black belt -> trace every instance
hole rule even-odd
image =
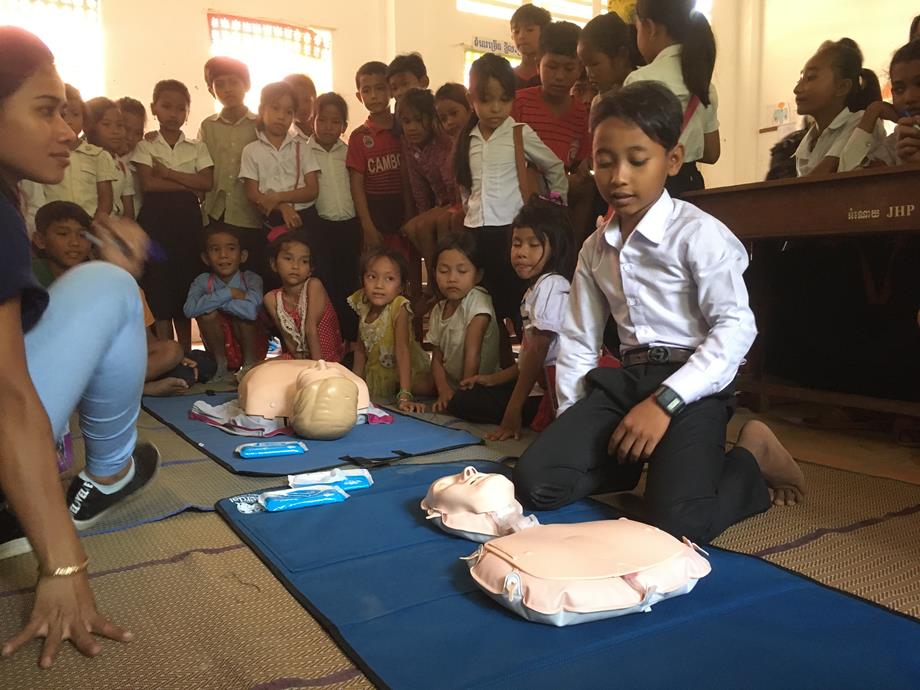
[[[647,346],[628,350],[622,353],[620,358],[624,367],[628,367],[646,364],[670,364],[686,362],[696,350],[681,348],[675,348],[660,346]]]

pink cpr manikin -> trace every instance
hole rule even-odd
[[[524,517],[522,505],[514,497],[514,487],[510,480],[500,474],[481,474],[471,465],[458,474],[443,477],[432,484],[420,506],[427,514],[427,518],[433,521],[446,531],[480,543],[499,536],[511,533],[539,524],[534,516]]]
[[[687,540],[683,542],[652,526],[622,518],[610,520],[572,524],[542,525],[490,541],[468,558],[471,575],[480,587],[496,601],[529,620],[557,626],[562,626],[650,610],[652,605],[662,600],[691,592],[698,580],[710,573],[710,566],[700,550]]]

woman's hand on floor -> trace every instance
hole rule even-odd
[[[8,657],[33,638],[41,637],[45,638],[39,663],[42,668],[49,668],[52,664],[62,641],[69,640],[84,655],[92,657],[101,652],[101,647],[93,635],[99,635],[122,642],[129,642],[134,638],[131,633],[110,622],[98,612],[86,572],[64,577],[40,577],[35,592],[35,600],[30,619],[23,630],[3,644],[2,657]]]

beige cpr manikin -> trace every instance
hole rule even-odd
[[[354,382],[342,376],[327,377],[314,375],[315,370],[307,370],[298,375],[298,389],[295,395],[290,423],[295,433],[303,438],[321,440],[332,440],[340,438],[349,432],[357,422],[357,408],[358,389]]]
[[[365,382],[345,367],[337,363],[328,363],[321,360],[270,360],[251,369],[242,379],[239,386],[239,403],[246,414],[269,418],[282,417],[291,417],[295,395],[299,389],[313,382],[328,378],[343,377],[353,382],[357,388],[357,409],[366,409],[370,404],[369,393]]]
[[[422,509],[427,512],[428,519],[435,520],[444,530],[478,541],[483,541],[535,525],[538,521],[534,517],[524,518],[522,506],[514,497],[514,487],[510,480],[500,474],[481,474],[473,467],[466,467],[463,472],[436,480],[430,487],[421,504]]]

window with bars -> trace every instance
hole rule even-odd
[[[79,89],[85,100],[105,93],[104,42],[98,0],[0,0],[0,25],[14,25],[25,29],[41,38],[49,47],[54,55],[57,69],[63,80]]]
[[[314,81],[318,94],[333,90],[332,51],[332,33],[327,30],[209,12],[208,17],[212,56],[227,56],[241,60],[250,68],[251,88],[246,100],[247,105],[255,112],[258,108],[261,89],[267,84],[278,81],[293,73],[304,73]],[[216,103],[216,110],[220,110],[220,104]]]

